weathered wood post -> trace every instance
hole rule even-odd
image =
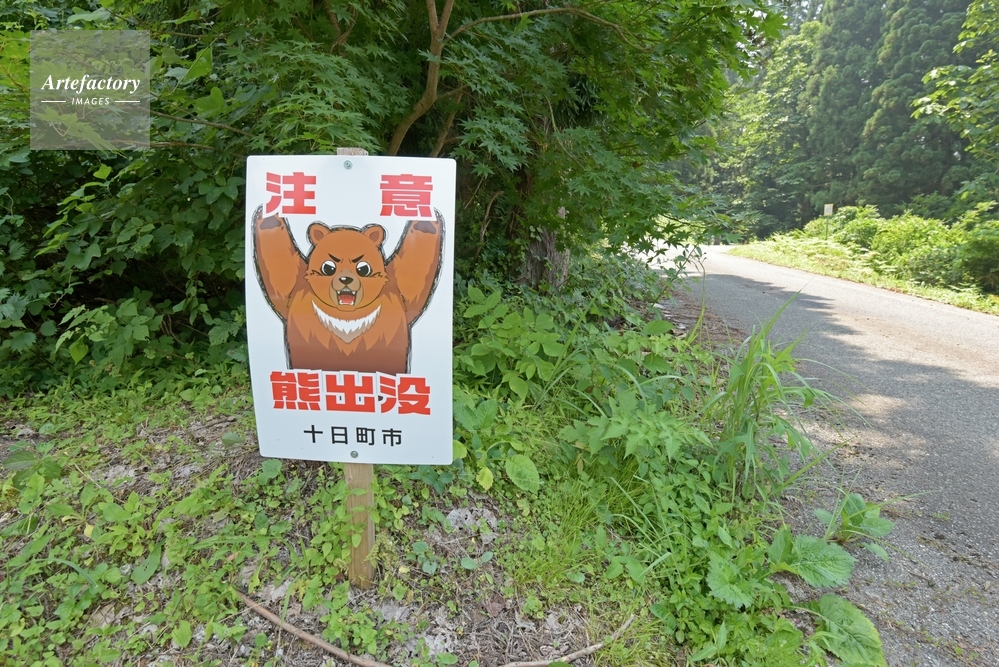
[[[350,561],[348,571],[348,578],[351,584],[362,589],[368,588],[374,579],[374,566],[369,557],[375,540],[374,525],[370,512],[373,507],[373,465],[362,463],[344,463],[344,472],[348,490],[346,501],[347,514],[355,528],[361,530],[361,541],[355,546],[352,540],[350,547]],[[353,147],[337,147],[337,155],[350,155],[365,156],[369,153],[364,149]]]

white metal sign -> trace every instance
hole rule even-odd
[[[452,460],[452,340],[455,165],[454,160],[366,156],[255,156],[247,158],[246,257],[246,292],[250,371],[261,455],[268,457],[381,464],[449,464]]]

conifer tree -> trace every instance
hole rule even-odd
[[[872,92],[871,112],[863,129],[859,147],[854,155],[855,175],[847,198],[859,203],[876,205],[883,214],[895,214],[915,196],[937,193],[949,196],[972,176],[971,162],[958,135],[932,118],[913,118],[913,100],[925,96],[933,86],[921,81],[932,66],[954,63],[957,58],[952,51],[958,37],[968,4],[967,0],[889,0],[885,10],[887,18],[877,50],[877,70],[875,76],[882,81]]]
[[[818,211],[824,203],[846,204],[855,202],[851,186],[856,174],[854,155],[860,145],[864,127],[872,112],[872,93],[882,82],[876,56],[884,17],[881,0],[831,0],[823,8],[821,22],[823,27],[818,36],[806,91],[801,100],[803,110],[807,117],[807,158],[812,207]]]

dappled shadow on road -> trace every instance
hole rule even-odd
[[[773,284],[730,275],[710,275],[706,278],[707,302],[722,318],[747,331],[761,326],[785,303],[789,304],[773,328],[772,339],[785,344],[799,339],[795,356],[810,360],[802,364],[803,374],[812,377],[815,385],[846,399],[869,423],[853,422],[853,426],[880,432],[869,465],[885,471],[885,486],[907,494],[929,492],[924,504],[933,511],[947,511],[975,532],[999,562],[999,500],[994,491],[999,488],[999,386],[973,379],[973,372],[920,361],[918,353],[907,354],[884,338],[871,342],[872,334],[849,326],[837,319],[834,300],[784,289]],[[724,304],[714,297],[724,294]]]
[[[841,414],[846,432],[825,428],[825,445],[849,440],[838,457],[842,477],[830,482],[852,484],[872,500],[908,495],[891,540],[900,550],[887,565],[863,553],[849,596],[874,611],[892,664],[999,664],[999,601],[985,591],[999,583],[994,572],[999,572],[999,402],[999,351],[989,355],[942,356],[934,353],[934,340],[906,340],[900,333],[906,328],[882,312],[883,326],[875,312],[862,323],[840,313],[836,299],[793,291],[766,281],[718,272],[690,281],[693,294],[706,293],[706,303],[727,322],[745,331],[757,329],[790,301],[773,330],[772,339],[783,344],[800,339],[795,354],[804,360],[800,370],[815,385],[843,398],[860,415]],[[975,660],[958,659],[954,646]]]

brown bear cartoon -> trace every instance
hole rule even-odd
[[[313,248],[305,258],[295,244],[286,219],[274,216],[263,218],[262,206],[255,212],[253,222],[254,254],[257,272],[271,306],[285,324],[285,338],[291,368],[395,374],[408,373],[411,341],[410,328],[427,306],[435,287],[441,264],[445,220],[436,209],[436,220],[409,221],[396,251],[386,260],[382,247],[387,231],[377,223],[360,228],[345,226],[330,227],[315,221],[307,230]]]

